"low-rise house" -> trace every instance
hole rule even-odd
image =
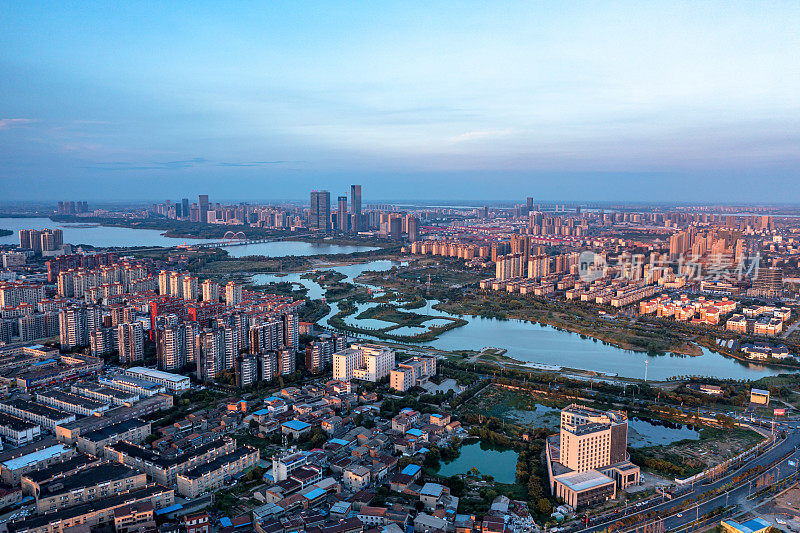
[[[363,466],[362,465],[347,467],[343,473],[343,485],[349,490],[355,492],[361,491],[369,485],[371,481],[371,470]]]

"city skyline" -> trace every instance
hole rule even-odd
[[[187,196],[186,189],[214,196],[301,199],[316,186],[343,193],[351,183],[362,183],[374,198],[459,198],[465,200],[515,198],[522,189],[543,198],[595,201],[782,201],[797,193],[797,165],[800,157],[797,47],[800,12],[789,3],[650,6],[630,3],[575,7],[558,4],[437,6],[318,4],[312,6],[240,5],[233,9],[204,4],[158,6],[72,7],[49,2],[9,6],[4,19],[16,30],[3,35],[0,123],[0,188],[6,200],[58,199],[70,193],[98,200],[114,200],[122,189],[129,200]]]

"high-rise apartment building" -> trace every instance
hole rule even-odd
[[[158,275],[158,282],[159,294],[163,296],[170,295],[170,272],[165,270],[161,270]]]
[[[181,214],[183,219],[188,220],[190,215],[189,214],[189,202],[188,198],[183,198],[181,202]]]
[[[128,323],[122,323],[117,326],[117,333],[119,362],[126,363],[144,361],[143,352],[144,332],[142,323],[139,321]]]
[[[273,351],[258,354],[260,379],[264,381],[273,381],[278,374],[279,367],[278,366],[277,352]]]
[[[198,278],[188,275],[183,277],[182,284],[182,290],[183,298],[187,300],[196,301],[198,298]]]
[[[156,348],[158,368],[165,371],[173,371],[180,370],[187,362],[187,338],[186,327],[183,323],[171,326],[161,328],[156,331]]]
[[[783,296],[783,269],[779,267],[766,267],[764,268],[758,268],[757,272],[752,279],[752,287],[748,291],[748,295],[765,297],[770,298],[775,298]]]
[[[243,354],[238,356],[236,364],[236,381],[238,387],[243,387],[255,384],[258,380],[258,368],[257,357],[252,354]]]
[[[343,350],[347,347],[347,339],[345,335],[335,333],[333,334],[324,334],[319,336],[318,340],[311,342],[306,345],[305,358],[305,364],[306,370],[312,373],[318,373],[332,366],[333,358],[333,353]]]
[[[315,229],[319,231],[327,231],[330,227],[331,210],[330,201],[330,195],[329,191],[324,190],[320,191],[311,191],[309,218],[308,224],[310,229]]]
[[[283,321],[276,318],[273,318],[256,324],[252,324],[249,329],[249,352],[255,354],[261,354],[276,351],[284,345],[284,337],[283,332],[284,330]]]
[[[183,298],[183,279],[184,275],[180,273],[176,272],[170,272],[170,290],[169,295],[179,298]]]
[[[294,373],[296,370],[296,359],[295,350],[290,348],[285,348],[278,351],[277,357],[278,363],[278,373],[281,375],[288,375]]]
[[[200,381],[209,381],[215,379],[222,368],[225,352],[225,337],[222,330],[208,328],[196,334],[195,341],[196,348],[195,352],[197,368],[197,376]]]
[[[229,306],[234,306],[240,304],[242,300],[242,286],[238,284],[233,281],[231,281],[226,284],[226,304]]]
[[[207,279],[202,284],[202,298],[204,302],[219,302],[220,296],[220,285],[217,283]]]
[[[59,331],[61,350],[66,352],[75,347],[90,345],[89,336],[90,332],[101,329],[101,319],[100,308],[95,306],[73,306],[62,310],[59,312]]]
[[[403,218],[399,215],[392,215],[389,219],[389,235],[392,240],[398,240],[398,241],[402,239],[402,234]]]

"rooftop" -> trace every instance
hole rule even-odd
[[[297,420],[289,420],[281,425],[289,428],[289,429],[297,431],[301,431],[310,428],[311,426],[310,424]]]
[[[73,490],[94,486],[109,481],[116,481],[133,476],[138,472],[124,465],[115,463],[106,463],[83,470],[71,476],[54,481],[43,486],[40,492],[40,497],[48,497],[69,492]]]
[[[195,479],[200,477],[206,473],[215,471],[223,466],[239,459],[254,452],[254,449],[246,447],[241,447],[228,454],[218,457],[212,461],[203,465],[197,467],[184,473],[179,475],[189,479]]]
[[[8,414],[4,412],[0,412],[0,426],[7,427],[15,431],[25,431],[32,428],[36,427],[37,425],[14,416]]]
[[[77,394],[64,392],[59,390],[50,390],[52,391],[37,392],[37,398],[42,397],[48,398],[65,403],[79,406],[83,408],[92,410],[99,409],[107,405],[107,404],[81,396]]]
[[[12,471],[53,458],[54,458],[69,452],[72,449],[62,443],[39,450],[11,459],[7,460],[2,463],[5,467]]]
[[[150,423],[137,419],[129,419],[118,423],[90,432],[85,435],[81,435],[80,438],[92,442],[101,442],[117,435],[124,433],[133,429],[148,426]]]
[[[28,478],[35,483],[41,483],[47,481],[64,473],[71,472],[91,463],[99,462],[99,458],[94,457],[83,453],[78,453],[73,457],[65,461],[60,462],[43,469],[38,470],[27,473],[24,477]]]
[[[177,383],[188,381],[189,378],[181,375],[143,367],[131,367],[126,370],[127,373],[134,373],[140,375]]]
[[[45,405],[30,401],[19,399],[6,402],[6,404],[20,410],[29,412],[34,415],[43,417],[53,421],[59,421],[67,418],[74,417],[74,415]]]
[[[724,524],[742,533],[754,533],[763,530],[772,526],[772,524],[760,518],[755,518],[742,523],[738,523],[732,520],[723,521]]]
[[[158,467],[166,469],[174,465],[188,461],[192,457],[201,455],[212,449],[225,446],[228,441],[221,437],[212,441],[188,450],[179,455],[166,457],[140,446],[125,442],[119,442],[110,446],[111,449],[152,464]]]
[[[574,491],[578,492],[602,486],[611,483],[615,483],[612,479],[594,470],[580,472],[572,472],[560,475],[555,477],[556,480]]]
[[[99,510],[113,508],[131,502],[144,499],[159,493],[170,491],[171,490],[157,484],[153,484],[144,488],[106,498],[92,501],[79,505],[59,510],[56,518],[51,513],[27,518],[23,521],[8,523],[9,532],[24,531],[41,528],[60,520],[66,520]]]

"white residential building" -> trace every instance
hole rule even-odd
[[[344,381],[355,379],[374,382],[388,376],[395,365],[395,354],[393,350],[375,344],[365,343],[363,344],[355,344],[350,347],[333,354],[333,379]]]

